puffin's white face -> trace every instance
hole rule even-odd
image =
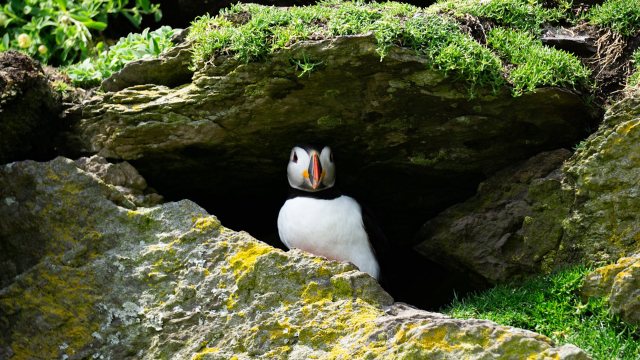
[[[335,182],[335,166],[333,160],[333,156],[330,148],[326,146],[319,152],[313,148],[304,148],[296,146],[292,149],[287,169],[289,185],[296,189],[312,192],[318,191],[332,187]]]

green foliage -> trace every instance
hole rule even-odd
[[[473,295],[461,300],[455,300],[453,304],[445,310],[446,314],[459,318],[480,318],[492,320],[500,324],[524,328],[544,334],[560,344],[571,343],[585,350],[596,359],[637,359],[640,354],[640,342],[637,337],[636,328],[621,322],[618,318],[610,314],[605,300],[592,298],[585,302],[581,301],[578,291],[585,276],[590,270],[584,267],[575,267],[550,275],[533,278],[524,282],[497,286],[485,292]]]
[[[632,54],[632,58],[631,62],[633,63],[633,72],[629,77],[627,82],[627,86],[630,87],[640,87],[640,49],[636,49],[634,53]]]
[[[608,0],[603,3],[592,8],[586,15],[587,20],[596,25],[609,28],[616,32],[626,36],[632,36],[636,34],[640,31],[640,0]]]
[[[87,58],[93,46],[93,36],[107,28],[109,15],[123,15],[138,27],[144,14],[154,14],[157,22],[161,16],[159,5],[152,5],[149,0],[137,0],[130,6],[130,0],[8,0],[0,9],[0,51],[14,49],[22,51],[43,62],[58,65],[68,64]]]
[[[532,91],[536,88],[543,86],[555,86],[574,87],[587,84],[590,72],[575,56],[564,51],[545,46],[537,39],[528,33],[500,28],[494,28],[487,35],[487,44],[497,52],[499,56],[515,66],[509,73],[508,78],[514,87],[514,95],[519,95],[527,91]]]
[[[69,66],[64,70],[72,80],[75,86],[87,87],[99,85],[102,80],[108,77],[113,73],[118,71],[127,63],[136,60],[144,58],[156,57],[165,50],[173,46],[171,39],[174,33],[173,29],[167,26],[164,26],[154,31],[150,31],[146,29],[140,34],[134,33],[130,34],[126,37],[121,39],[107,50],[103,51],[95,57],[87,58],[83,62]]]
[[[410,5],[392,2],[382,3],[367,3],[360,1],[334,1],[324,1],[318,5],[285,9],[248,4],[238,4],[224,11],[217,17],[203,16],[194,21],[188,38],[193,41],[194,67],[212,61],[214,57],[224,54],[232,55],[243,61],[251,61],[263,58],[269,54],[298,42],[311,39],[322,39],[342,35],[351,35],[372,33],[378,41],[378,51],[382,60],[392,45],[408,47],[432,60],[431,66],[468,83],[472,92],[479,87],[499,88],[504,82],[500,60],[488,50],[460,31],[456,23],[444,16],[423,13],[419,8]]]
[[[555,23],[570,16],[571,0],[558,0],[555,7],[550,8],[544,5],[544,1],[528,0],[440,0],[437,4],[431,7],[430,11],[451,13],[458,18],[468,14],[486,19],[491,20],[500,26],[516,28],[523,31],[528,31],[534,33],[538,33],[541,29],[543,24],[548,23]]]

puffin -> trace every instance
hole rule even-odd
[[[297,248],[328,259],[352,263],[361,271],[366,273],[380,281],[380,267],[372,243],[386,243],[386,238],[367,211],[366,212],[354,198],[344,195],[335,187],[336,173],[333,154],[330,147],[324,146],[320,151],[318,146],[293,146],[291,151],[287,168],[287,175],[291,193],[279,212],[277,223],[278,231],[281,241],[288,249]]]

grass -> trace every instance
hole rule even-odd
[[[344,35],[373,34],[377,41],[377,49],[382,61],[392,46],[399,46],[413,49],[416,53],[429,59],[431,68],[442,71],[448,76],[467,83],[471,97],[480,88],[498,90],[507,83],[504,74],[509,73],[508,80],[513,86],[515,97],[541,86],[577,86],[586,82],[588,72],[573,55],[543,46],[540,42],[517,32],[498,30],[492,33],[493,48],[496,53],[475,41],[470,35],[462,32],[454,18],[436,11],[426,11],[411,5],[393,2],[369,3],[362,1],[348,1],[328,0],[315,5],[285,9],[249,4],[237,4],[215,16],[207,15],[194,20],[189,37],[193,42],[193,69],[200,67],[221,55],[231,55],[242,61],[260,61],[275,52],[304,40],[319,40]],[[459,0],[438,5],[451,7],[456,4],[480,7],[489,14],[500,15],[503,23],[534,30],[539,28],[542,23],[558,18],[561,5],[554,9],[546,9],[537,3],[518,0],[494,0],[480,6],[478,1]],[[314,63],[294,61],[294,66],[305,75],[322,59],[314,59]],[[502,62],[515,65],[515,70],[507,71]],[[525,46],[525,51],[505,48],[510,46]]]
[[[585,276],[590,270],[584,267],[576,267],[561,271],[551,275],[532,278],[526,281],[507,285],[499,285],[483,293],[475,294],[463,299],[457,299],[443,311],[450,316],[458,318],[475,318],[488,319],[503,325],[513,326],[538,332],[549,337],[559,344],[571,343],[585,350],[595,359],[637,359],[640,355],[640,343],[636,327],[623,323],[616,317],[610,314],[605,299],[592,298],[585,302],[581,301],[578,291]]]
[[[568,20],[571,15],[570,11],[571,5],[571,0],[558,0],[555,7],[550,8],[543,5],[543,1],[529,0],[441,0],[431,7],[431,11],[452,14],[457,17],[462,17],[467,14],[494,22],[497,26],[510,27],[536,34],[540,32],[543,24],[548,23],[556,23],[562,20]]]
[[[640,31],[640,0],[609,0],[592,8],[586,15],[586,19],[593,24],[603,27],[609,28],[618,33],[627,36],[632,36],[636,34]]]
[[[166,25],[156,30],[152,31],[146,29],[141,33],[134,33],[130,34],[126,37],[120,39],[117,43],[93,57],[85,59],[83,62],[68,66],[64,70],[71,79],[74,85],[84,87],[89,87],[99,85],[102,80],[108,77],[113,73],[119,71],[125,64],[138,59],[157,57],[161,53],[172,46],[171,38],[174,34],[174,30]]]
[[[633,71],[629,77],[627,81],[627,88],[636,88],[640,87],[640,49],[636,49],[632,55]]]
[[[515,67],[509,71],[508,76],[509,81],[514,87],[513,91],[516,96],[543,86],[553,86],[570,87],[587,86],[590,72],[576,57],[564,51],[544,46],[541,41],[526,32],[501,28],[494,28],[487,35],[487,44],[499,54],[507,63],[511,64]]]
[[[504,85],[500,60],[487,49],[462,32],[455,21],[445,16],[424,13],[418,8],[410,5],[392,2],[367,4],[359,1],[326,1],[317,5],[284,9],[248,4],[236,4],[215,17],[203,16],[194,21],[189,37],[194,43],[194,67],[198,67],[223,54],[232,55],[243,61],[253,61],[262,59],[274,52],[305,40],[317,40],[339,36],[373,33],[378,43],[377,51],[383,60],[391,46],[401,46],[410,48],[431,60],[431,66],[467,83],[472,90],[481,87],[497,89]]]

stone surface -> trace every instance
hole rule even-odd
[[[51,89],[44,72],[39,63],[27,56],[16,51],[6,51],[0,53],[0,164],[15,160],[22,160],[27,158],[36,159],[47,158],[53,150],[54,133],[58,126],[58,115],[61,110],[61,97]]]
[[[575,153],[562,165],[564,155],[553,162],[544,162],[545,156],[536,156],[525,164],[545,171],[522,182],[521,167],[504,170],[481,186],[476,196],[445,211],[425,225],[419,237],[423,241],[417,248],[424,254],[450,267],[463,268],[479,276],[478,280],[491,283],[511,279],[534,272],[546,272],[569,264],[586,263],[603,265],[640,250],[640,209],[638,180],[640,176],[640,99],[632,97],[615,104],[608,110],[599,129],[576,147]]]
[[[0,168],[1,189],[0,212],[14,214],[10,217],[2,216],[1,239],[3,245],[18,231],[30,231],[40,240],[37,261],[9,282],[0,292],[0,358],[99,358],[108,359],[139,358],[143,359],[176,358],[216,359],[401,358],[479,359],[500,358],[514,359],[527,358],[588,359],[587,354],[572,345],[554,346],[548,338],[534,333],[481,320],[458,320],[395,303],[373,279],[349,264],[328,261],[298,251],[282,252],[252,238],[246,233],[231,231],[194,203],[186,200],[149,207],[126,208],[109,199],[119,191],[64,157],[45,163],[29,161],[9,164]]]
[[[562,222],[565,233],[562,244],[561,258],[562,262],[590,261],[599,264],[611,263],[621,257],[638,252],[640,248],[640,189],[638,182],[640,178],[640,97],[632,97],[613,105],[607,112],[600,128],[585,141],[578,146],[576,152],[563,169],[566,174],[565,186],[574,190],[575,199],[570,216]]]
[[[374,36],[352,36],[298,43],[264,61],[245,63],[221,55],[213,65],[197,70],[191,84],[175,88],[153,85],[141,85],[99,95],[86,103],[65,143],[70,154],[96,153],[109,158],[128,160],[168,198],[197,198],[202,205],[224,217],[223,208],[232,208],[237,199],[228,194],[246,194],[246,200],[254,202],[256,211],[243,208],[235,217],[247,213],[254,220],[275,209],[287,195],[283,169],[292,144],[309,142],[332,145],[340,162],[338,184],[359,198],[372,198],[370,206],[397,240],[407,242],[426,218],[471,195],[479,182],[485,175],[542,151],[573,144],[582,136],[591,114],[580,96],[562,89],[546,88],[513,99],[507,88],[497,94],[483,93],[471,100],[464,84],[428,68],[428,60],[407,49],[393,48],[381,62]],[[303,74],[292,60],[318,63],[313,71]]]
[[[423,241],[415,248],[427,257],[448,267],[471,273],[479,283],[496,283],[528,274],[539,273],[545,266],[545,259],[550,254],[554,255],[562,236],[561,220],[567,217],[572,197],[561,190],[561,173],[559,168],[571,154],[568,150],[561,149],[555,151],[542,153],[520,164],[502,170],[481,184],[476,195],[467,201],[449,208],[425,224],[418,235]]]
[[[174,87],[191,82],[193,71],[189,69],[191,62],[191,52],[187,43],[179,43],[186,35],[186,31],[180,31],[175,37],[177,46],[171,48],[156,58],[148,59],[142,59],[128,63],[119,71],[103,81],[100,88],[105,91],[118,91],[131,86],[136,85],[153,84]]]
[[[586,277],[581,292],[584,297],[606,297],[613,313],[618,315],[625,321],[635,325],[640,325],[640,255],[637,254],[633,256],[621,258],[616,263],[599,268]]]

